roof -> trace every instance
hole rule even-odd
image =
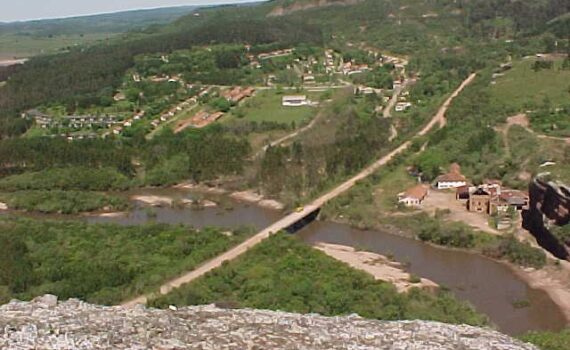
[[[456,188],[456,192],[459,193],[469,193],[470,191],[470,186],[468,185],[463,185],[465,186],[460,186]]]
[[[307,98],[307,96],[305,95],[291,95],[287,96],[283,96],[283,101],[294,100],[306,100]]]
[[[465,176],[462,175],[457,173],[450,173],[441,175],[437,178],[437,182],[465,182],[466,180]]]
[[[483,182],[484,184],[489,185],[502,185],[502,181],[497,179],[485,179]]]
[[[527,193],[522,191],[514,190],[506,190],[501,193],[500,197],[501,199],[506,201],[510,204],[521,205],[523,205],[527,203],[529,197]]]
[[[449,172],[452,173],[457,174],[461,174],[461,168],[459,164],[457,163],[452,163],[449,168]]]
[[[473,193],[472,194],[472,195],[483,196],[489,196],[490,194],[490,193],[481,188],[479,188]]]
[[[402,192],[402,197],[406,197],[420,199],[420,200],[424,199],[427,195],[428,191],[428,187],[422,184],[420,184],[408,189],[403,194]]]

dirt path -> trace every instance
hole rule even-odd
[[[504,144],[508,154],[510,154],[510,146],[508,140],[508,133],[510,129],[514,124],[520,126],[533,135],[540,139],[546,139],[564,142],[570,145],[570,137],[558,137],[541,134],[536,132],[530,128],[530,123],[528,117],[525,113],[521,113],[507,118],[507,121],[505,125],[501,127],[498,127],[495,129],[503,134]]]
[[[221,266],[223,262],[233,260],[272,235],[292,225],[302,219],[307,215],[321,208],[324,204],[350,189],[359,181],[367,177],[386,164],[396,156],[406,150],[413,143],[410,139],[388,154],[382,157],[355,176],[346,181],[304,207],[302,211],[291,213],[281,219],[240,244],[216,257],[206,262],[194,270],[184,274],[179,277],[167,282],[160,287],[160,294],[164,295],[168,293],[172,290],[192,281]],[[417,137],[425,135],[438,124],[441,126],[445,125],[445,113],[454,98],[469,84],[475,79],[476,75],[474,72],[462,83],[444,103],[432,119],[422,130],[417,133]],[[143,295],[122,304],[124,306],[132,306],[138,304],[145,304],[149,296]]]
[[[406,80],[403,85],[395,89],[392,96],[389,101],[388,105],[386,107],[383,112],[383,117],[386,118],[390,118],[391,116],[392,111],[398,100],[398,98],[401,93],[407,85],[408,81]]]
[[[309,130],[314,127],[319,120],[320,120],[323,113],[318,113],[310,122],[310,123],[303,127],[295,131],[276,140],[269,143],[270,144],[265,146],[253,156],[255,160],[265,153],[269,147],[274,147],[295,138],[301,134]]]

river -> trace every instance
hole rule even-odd
[[[345,225],[329,222],[315,221],[297,233],[298,238],[309,244],[322,242],[346,245],[393,257],[397,261],[409,264],[409,271],[414,274],[431,280],[450,289],[459,299],[468,301],[480,312],[487,315],[500,331],[515,335],[531,330],[560,330],[566,326],[566,321],[561,311],[544,291],[531,288],[506,265],[476,254],[463,251],[443,249],[413,239],[379,231],[368,231],[355,229]],[[150,209],[137,203],[128,215],[116,217],[85,216],[87,222],[96,223],[110,222],[126,225],[134,225],[151,221],[172,224],[188,224],[198,228],[206,226],[219,226],[228,228],[245,225],[261,229],[283,217],[280,212],[242,203],[225,196],[204,195],[176,189],[144,189],[128,194],[163,196],[178,199],[187,198],[192,199],[206,197],[222,204],[218,207],[201,209],[160,207]],[[517,309],[513,304],[521,301],[528,301],[531,305]]]

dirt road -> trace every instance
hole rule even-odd
[[[299,135],[309,130],[314,127],[320,118],[322,114],[320,113],[312,119],[309,124],[299,129],[292,133],[286,135],[276,140],[269,143],[270,144],[265,146],[255,154],[254,158],[258,158],[262,156],[266,152],[269,147],[274,147],[295,138]]]
[[[291,213],[232,249],[205,263],[196,269],[166,283],[160,287],[160,294],[167,294],[172,290],[192,281],[221,266],[223,262],[233,260],[270,236],[290,226],[303,218],[310,213],[321,207],[327,202],[333,199],[351,188],[359,181],[367,177],[386,164],[396,156],[404,151],[411,145],[411,141],[407,141],[391,152],[378,160],[350,179],[346,181],[306,206],[303,211]],[[444,103],[432,119],[417,135],[422,136],[426,134],[437,124],[441,126],[445,125],[445,113],[454,98],[469,84],[475,79],[475,73],[465,80]],[[147,296],[141,296],[121,304],[124,306],[132,306],[138,304],[145,304],[147,301]]]

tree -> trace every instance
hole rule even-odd
[[[14,233],[14,235],[9,235],[6,231],[0,232],[0,285],[7,285],[10,290],[15,293],[23,291],[27,288],[32,276],[32,266],[27,256],[28,250],[27,246],[18,235],[18,233]]]

